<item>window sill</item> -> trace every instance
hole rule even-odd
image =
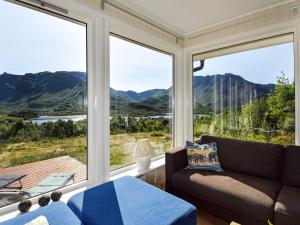
[[[163,166],[165,163],[165,155],[163,154],[152,158],[151,160],[151,164],[149,170],[145,171],[142,171],[142,172],[137,169],[136,164],[130,165],[126,167],[115,170],[110,173],[110,180],[114,180],[124,176],[131,176],[138,177],[159,167]]]

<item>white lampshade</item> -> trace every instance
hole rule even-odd
[[[149,139],[140,139],[139,141],[138,139],[135,148],[135,150],[133,155],[134,159],[145,157],[148,157],[152,155],[153,153],[153,149],[149,141]]]

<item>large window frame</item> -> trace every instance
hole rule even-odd
[[[172,57],[172,99],[171,103],[172,113],[172,143],[171,145],[173,149],[176,146],[175,141],[176,135],[175,137],[176,123],[176,115],[175,111],[176,111],[175,107],[176,105],[175,96],[176,92],[175,83],[176,72],[175,67],[175,62],[176,54],[158,47],[138,41],[132,38],[119,33],[114,31],[110,31],[108,36],[111,36],[119,38],[130,43],[132,43],[145,48],[158,52]],[[125,165],[117,169],[110,171],[110,177],[117,176],[123,173],[125,174],[126,172],[135,168],[135,163],[131,163],[127,165]],[[157,155],[156,155],[150,158],[152,162],[164,158],[164,153],[161,154]],[[110,149],[109,151],[109,156],[110,154]],[[109,104],[110,106],[110,102],[109,100]],[[110,108],[109,111],[110,112]]]
[[[32,3],[14,0],[6,0],[9,2],[13,4],[19,5],[21,7],[27,8],[31,10],[39,12],[54,17],[80,25],[85,27],[85,31],[86,43],[85,42],[86,49],[85,53],[86,61],[85,59],[86,69],[86,98],[88,102],[90,98],[90,94],[89,87],[91,82],[89,78],[89,67],[90,67],[88,63],[89,62],[88,57],[90,51],[88,49],[88,40],[89,32],[91,25],[91,21],[83,17],[69,16],[68,13],[64,14],[63,12],[57,11],[53,11],[47,8],[42,8]],[[85,180],[80,181],[70,185],[60,188],[58,189],[68,190],[72,190],[76,187],[80,187],[87,184],[89,179],[89,174],[88,167],[90,155],[89,147],[89,128],[91,123],[89,119],[89,114],[90,108],[88,103],[86,107],[86,108],[87,131],[85,136],[86,142],[87,151],[86,152],[86,168],[87,166],[86,172],[86,176]],[[11,205],[7,205],[2,208],[8,207]],[[34,201],[36,197],[32,197],[33,201]]]
[[[295,94],[295,145],[299,145],[300,139],[299,134],[300,136],[299,130],[300,126],[299,123],[300,119],[299,108],[300,106],[298,102],[300,97],[299,94],[300,85],[299,82],[298,70],[300,69],[297,65],[297,60],[300,58],[297,58],[297,39],[296,28],[292,27],[281,31],[274,32],[273,34],[263,35],[258,35],[260,33],[258,31],[254,31],[258,34],[254,35],[256,37],[246,38],[243,42],[239,39],[236,41],[231,41],[223,42],[216,44],[219,47],[214,47],[202,48],[202,51],[198,48],[193,49],[189,51],[189,58],[187,62],[190,68],[188,68],[189,80],[189,86],[191,90],[188,96],[189,101],[192,103],[188,109],[188,114],[190,117],[187,121],[187,136],[189,140],[194,140],[194,93],[193,82],[194,70],[193,72],[194,64],[194,57],[198,55],[211,56],[207,58],[212,58],[235,53],[277,45],[282,41],[282,43],[287,43],[289,42],[293,44],[294,53],[294,72]],[[282,38],[277,44],[272,42],[272,38]],[[287,38],[283,37],[288,35],[292,35],[293,37],[291,41],[286,41]],[[257,48],[251,47],[251,44],[256,42],[260,43]],[[240,48],[242,50],[236,50]]]
[[[56,5],[68,9],[68,13],[66,14],[46,8],[40,6],[31,2],[12,0],[7,0],[8,2],[43,13],[85,26],[86,28],[86,85],[87,91],[86,95],[88,104],[87,105],[87,129],[86,140],[87,152],[86,150],[87,157],[86,168],[87,166],[86,179],[82,181],[60,188],[63,193],[67,193],[84,188],[92,187],[107,180],[108,180],[103,163],[100,162],[104,159],[104,149],[98,144],[104,145],[104,137],[97,137],[96,133],[106,128],[104,122],[97,120],[97,113],[105,111],[103,104],[105,97],[100,89],[103,89],[104,83],[101,79],[105,75],[106,70],[104,58],[107,51],[106,47],[104,49],[107,26],[105,26],[104,16],[99,16],[96,12],[87,10],[82,11],[82,6],[77,3],[60,2]],[[17,211],[18,203],[14,203],[0,208],[0,215],[4,215],[13,211]],[[35,204],[40,196],[30,198],[30,200]],[[103,37],[101,39],[97,40],[95,36]],[[95,27],[102,28],[100,29],[95,29]],[[95,121],[100,121],[97,123],[93,122]]]
[[[136,27],[118,19],[112,18],[97,10],[84,6],[78,2],[52,0],[49,2],[69,11],[66,15],[48,8],[44,8],[38,4],[25,0],[7,0],[7,1],[45,13],[54,14],[57,16],[79,21],[87,24],[87,72],[89,75],[88,84],[88,141],[87,139],[88,146],[87,151],[88,155],[87,170],[88,175],[87,180],[59,189],[64,193],[72,192],[95,186],[111,179],[112,175],[122,176],[124,172],[132,169],[135,165],[128,166],[113,174],[110,172],[109,129],[109,54],[109,38],[110,32],[121,35],[132,40],[160,51],[173,55],[173,100],[172,102],[173,120],[172,132],[173,140],[172,146],[181,146],[184,142],[184,124],[182,108],[182,101],[177,104],[184,97],[182,94],[184,91],[184,77],[182,76],[184,69],[181,63],[183,60],[183,48],[177,44],[167,40],[163,36],[157,35],[150,35],[141,28]],[[11,216],[16,215],[17,207],[17,203],[0,208],[0,216],[13,212]],[[164,154],[153,158],[153,161],[162,162]],[[34,204],[37,203],[38,196],[31,199]]]

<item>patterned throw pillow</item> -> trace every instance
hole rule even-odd
[[[223,170],[220,165],[217,153],[217,148],[216,143],[212,142],[212,143],[205,144],[201,144],[201,145],[194,142],[187,141],[186,144],[188,161],[188,165],[187,168],[189,169],[210,170],[219,172],[223,172]]]

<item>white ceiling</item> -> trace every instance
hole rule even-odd
[[[292,0],[218,0],[114,0],[122,4],[130,9],[143,15],[183,35],[187,35],[198,31],[204,28],[218,24],[231,19],[240,17],[250,13],[254,12],[282,3],[290,2]]]

